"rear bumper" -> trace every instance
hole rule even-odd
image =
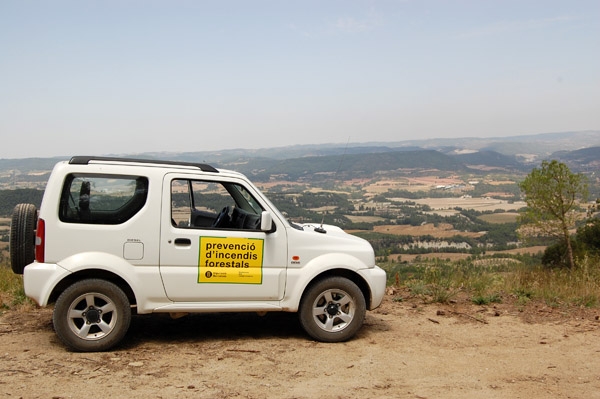
[[[57,282],[61,281],[66,276],[71,273],[69,271],[55,264],[43,263],[35,262],[26,266],[23,273],[24,289],[26,296],[32,299],[40,306],[47,306],[49,298]]]

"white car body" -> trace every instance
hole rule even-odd
[[[340,276],[354,281],[363,293],[367,309],[372,310],[381,304],[386,285],[386,273],[376,265],[373,249],[366,240],[347,234],[335,226],[304,225],[300,228],[289,222],[261,192],[242,174],[226,170],[204,171],[190,164],[178,164],[121,159],[79,157],[73,162],[60,162],[54,168],[48,181],[39,212],[43,232],[38,231],[36,261],[24,267],[24,286],[26,295],[42,306],[54,302],[64,289],[80,278],[105,278],[117,284],[128,296],[138,314],[152,313],[268,311],[298,312],[307,287],[324,276]],[[74,178],[84,180],[97,178],[109,182],[112,175],[147,178],[146,202],[133,216],[121,223],[86,223],[61,220],[66,200],[66,181]],[[262,227],[254,229],[219,228],[209,227],[191,228],[174,224],[174,187],[191,188],[193,184],[241,187],[244,193],[261,212],[253,217],[258,217]],[[248,266],[244,258],[262,260],[258,266]]]

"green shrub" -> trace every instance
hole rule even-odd
[[[485,295],[477,295],[472,298],[472,302],[475,304],[480,305],[488,305],[491,303],[501,303],[502,299],[500,295],[496,293],[495,294]]]
[[[568,257],[568,252],[566,242],[563,241],[547,247],[542,257],[542,265],[549,269],[558,268],[566,268],[570,267]],[[571,244],[573,251],[573,255],[575,259],[581,257],[584,251],[581,245],[580,246],[576,240],[571,239]]]
[[[581,227],[577,231],[576,238],[577,242],[581,244],[585,249],[585,250],[594,254],[600,254],[600,219],[593,219],[592,221]]]

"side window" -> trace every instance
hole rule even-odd
[[[171,184],[171,201],[172,205],[171,212],[173,224],[178,227],[232,229],[259,229],[262,209],[260,205],[243,186],[233,183],[204,181],[200,180],[174,179]]]
[[[67,223],[100,224],[119,224],[128,220],[141,210],[146,202],[148,191],[148,178],[140,176],[103,175],[89,174],[72,174],[67,176],[62,192],[59,213],[60,220]]]
[[[191,200],[190,185],[188,180],[173,180],[171,184],[171,221],[174,226],[183,227],[190,227],[192,205]]]

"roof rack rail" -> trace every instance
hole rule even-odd
[[[196,167],[205,172],[219,173],[219,171],[211,165],[200,163],[184,162],[172,161],[145,159],[113,157],[91,156],[75,156],[70,159],[69,164],[87,165],[92,161],[106,161],[129,162],[167,165],[180,166]]]

